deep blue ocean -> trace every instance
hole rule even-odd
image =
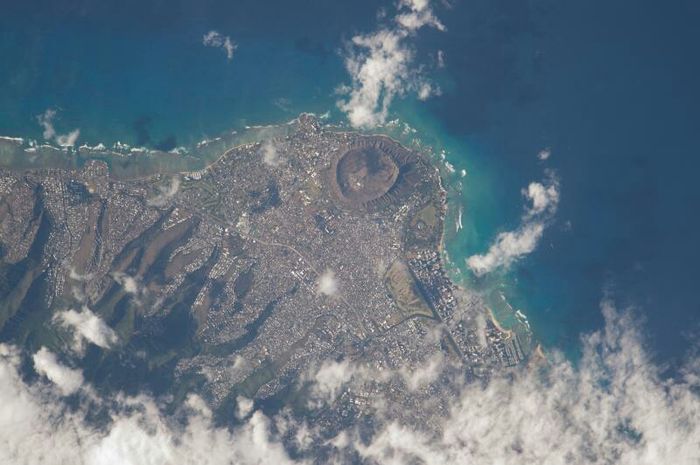
[[[453,0],[450,7],[436,1],[435,12],[448,31],[425,30],[413,42],[420,58],[444,52],[445,65],[431,76],[441,84],[442,95],[423,102],[409,98],[395,100],[390,112],[445,148],[449,162],[470,174],[450,181],[463,182],[462,195],[451,199],[464,207],[464,230],[448,236],[448,251],[455,264],[463,267],[463,258],[484,251],[498,232],[516,227],[523,209],[522,187],[543,178],[545,169],[554,169],[561,183],[561,204],[555,220],[535,252],[498,277],[497,285],[514,305],[527,314],[537,338],[547,346],[575,352],[579,335],[604,324],[598,306],[606,292],[622,307],[631,306],[644,318],[652,350],[664,363],[678,361],[700,333],[700,303],[697,297],[700,217],[700,102],[699,3],[686,0],[667,2],[620,0],[577,2],[505,0]],[[375,30],[379,12],[394,9],[393,2],[265,1],[118,1],[67,0],[36,2],[0,2],[0,135],[42,138],[35,116],[52,107],[59,110],[55,125],[59,133],[80,127],[82,143],[126,141],[132,144],[169,147],[192,144],[232,128],[288,121],[302,111],[331,114],[337,122],[344,117],[335,107],[337,87],[350,81],[343,65],[343,44],[355,34]],[[202,47],[202,35],[213,29],[230,36],[239,46],[230,62],[220,50]],[[543,148],[551,149],[551,158],[543,163],[536,156]]]

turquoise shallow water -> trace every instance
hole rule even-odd
[[[350,7],[339,5],[328,7],[322,2],[311,2],[309,9],[278,2],[265,5],[251,1],[226,2],[222,1],[180,2],[170,5],[153,2],[81,2],[66,0],[57,2],[29,1],[4,5],[5,10],[0,20],[0,56],[7,65],[0,68],[0,133],[40,138],[41,130],[34,117],[49,108],[57,109],[56,129],[61,132],[80,127],[82,143],[122,141],[155,145],[172,138],[179,146],[197,142],[204,137],[249,124],[266,124],[287,121],[302,111],[323,113],[335,106],[334,89],[346,76],[337,52],[344,34],[353,32],[340,27],[349,23],[354,27],[371,26],[376,12],[374,2],[359,2]],[[202,36],[212,29],[233,39],[238,45],[233,59],[229,61],[222,49],[203,47]],[[319,18],[309,15],[310,11],[318,11]]]
[[[535,2],[471,0],[435,7],[448,32],[423,32],[413,41],[418,57],[434,57],[439,49],[444,55],[446,68],[432,71],[444,92],[427,102],[396,99],[391,114],[415,128],[421,139],[444,153],[457,172],[446,177],[452,189],[452,213],[463,208],[463,229],[457,233],[448,220],[447,251],[465,282],[479,289],[503,293],[511,304],[526,313],[537,336],[547,345],[574,352],[580,334],[601,327],[599,304],[604,292],[610,292],[622,306],[633,305],[646,320],[653,353],[671,362],[684,354],[698,330],[700,307],[694,293],[700,249],[696,237],[700,199],[695,178],[700,167],[696,126],[700,118],[700,62],[694,47],[700,34],[691,18],[698,17],[698,5],[683,0],[668,6],[649,1],[592,2],[564,5],[544,0]],[[61,133],[80,127],[82,143],[125,141],[131,144],[168,147],[190,144],[245,125],[281,123],[304,111],[331,113],[331,120],[343,120],[335,107],[337,86],[349,82],[341,58],[343,43],[356,32],[373,30],[379,10],[393,7],[389,2],[322,2],[186,1],[167,3],[61,1],[30,1],[6,5],[0,21],[0,59],[9,66],[0,67],[0,134],[39,138],[42,132],[34,117],[49,108],[57,109],[56,129]],[[516,228],[523,208],[522,188],[543,178],[545,169],[555,169],[563,192],[559,211],[536,251],[505,272],[477,282],[464,267],[464,258],[485,251],[498,232]],[[223,51],[202,47],[201,36],[213,28],[230,37],[240,45],[229,63]],[[552,158],[543,164],[535,155],[546,146],[552,149]]]

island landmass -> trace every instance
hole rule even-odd
[[[494,370],[518,364],[528,356],[515,333],[500,328],[477,297],[457,288],[446,272],[441,251],[447,199],[438,170],[427,156],[388,137],[327,129],[313,115],[302,115],[280,136],[230,147],[203,169],[122,179],[115,177],[100,148],[86,149],[79,167],[0,169],[0,339],[20,342],[35,350],[44,345],[58,352],[70,350],[70,335],[55,320],[56,311],[89,309],[115,331],[118,342],[108,349],[90,345],[85,356],[85,376],[99,388],[135,392],[146,386],[151,392],[179,398],[196,389],[225,417],[241,396],[264,404],[303,398],[303,390],[295,380],[326,360],[352,360],[379,370],[418,367],[437,353],[455,363],[468,379],[487,377]],[[374,389],[385,389],[378,381],[346,393],[354,402],[337,403],[338,412],[322,414],[328,423],[363,414]],[[417,392],[396,385],[394,397],[398,406],[413,397],[434,396],[434,389]],[[3,150],[18,150],[19,141],[7,139]]]

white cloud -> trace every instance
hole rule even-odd
[[[324,463],[358,463],[351,460],[353,450],[367,462],[379,465],[396,465],[408,463],[447,464],[557,465],[565,463],[580,465],[696,465],[700,459],[700,365],[692,362],[675,378],[664,378],[645,350],[640,327],[630,312],[618,312],[607,299],[602,305],[605,327],[582,338],[582,359],[574,365],[555,352],[549,353],[550,363],[536,367],[524,366],[492,377],[488,382],[466,383],[457,382],[446,413],[433,417],[437,422],[428,426],[409,404],[402,404],[401,420],[391,416],[392,408],[378,410],[373,417],[373,430],[363,432],[363,440],[354,426],[340,431],[329,440],[322,428],[310,427],[285,413],[269,418],[259,411],[252,412],[242,426],[231,429],[214,427],[211,412],[203,400],[191,394],[174,418],[164,415],[154,400],[146,396],[94,397],[92,401],[109,410],[109,421],[99,427],[87,423],[89,401],[68,407],[61,397],[70,378],[52,354],[44,348],[35,355],[35,364],[60,387],[46,390],[44,383],[28,384],[20,374],[21,354],[18,349],[0,343],[0,463],[11,465],[102,464],[229,464],[244,465],[304,463],[304,459],[292,460],[279,439],[286,433],[314,459],[314,443],[336,448],[331,457],[322,456]],[[368,367],[346,362],[327,362],[321,365],[318,374],[309,378],[318,394],[328,401],[336,398],[347,383],[353,381],[393,382],[393,377]],[[434,380],[437,373],[461,375],[453,370],[439,371],[440,361],[428,359],[423,369]],[[375,400],[389,404],[388,389],[374,391]],[[75,393],[82,384],[82,377],[77,378],[67,390]],[[273,421],[279,432],[270,428]]]
[[[312,377],[313,382],[312,389],[312,393],[314,398],[323,402],[328,403],[334,402],[340,393],[343,386],[350,381],[358,370],[356,365],[346,360],[340,362],[332,361],[324,361]]]
[[[110,411],[107,423],[99,426],[91,424],[86,419],[89,402],[69,408],[55,391],[43,388],[40,383],[28,384],[20,376],[21,354],[17,348],[0,343],[0,462],[4,465],[72,465],[78,463],[89,465],[123,464],[128,465],[170,465],[175,463],[197,465],[222,465],[301,464],[306,462],[292,460],[277,437],[271,431],[269,418],[257,411],[241,426],[232,430],[215,427],[212,422],[212,412],[198,396],[189,396],[181,413],[187,414],[178,421],[162,414],[154,400],[146,396],[131,397],[117,396],[106,399],[93,398],[97,405]],[[47,350],[43,349],[35,355],[35,363],[60,387],[74,393],[79,386]]]
[[[57,113],[56,110],[49,108],[42,114],[36,116],[37,120],[44,130],[42,134],[45,140],[49,141],[54,140],[60,147],[73,147],[76,143],[80,134],[80,129],[76,129],[66,134],[57,134],[54,126],[53,121]]]
[[[65,464],[76,463],[76,456],[80,456],[78,432],[73,428],[72,414],[65,414],[60,400],[54,394],[41,390],[38,385],[28,386],[22,379],[19,372],[21,357],[19,349],[0,343],[0,463],[11,465]]]
[[[424,101],[428,99],[433,96],[441,94],[441,90],[427,82],[424,82],[419,85],[417,92],[417,96],[419,100]]]
[[[89,273],[85,274],[81,274],[76,271],[74,267],[70,266],[72,267],[69,267],[69,275],[70,279],[81,282],[87,281],[93,278],[93,274]]]
[[[430,4],[430,0],[400,0],[400,6],[409,8],[414,11],[421,12],[429,9]]]
[[[43,347],[33,355],[34,368],[38,374],[45,376],[57,386],[64,395],[69,395],[75,393],[83,384],[83,376],[81,371],[76,369],[72,369],[61,364],[58,360],[56,354]]]
[[[387,118],[389,106],[395,96],[404,92],[405,82],[409,74],[408,65],[412,59],[413,53],[401,43],[402,37],[393,31],[382,30],[371,35],[354,37],[352,41],[355,46],[367,52],[350,55],[346,60],[346,67],[353,79],[353,84],[349,92],[349,100],[339,102],[339,108],[346,113],[352,126],[362,128],[373,127],[384,122]]]
[[[203,36],[202,41],[203,45],[210,47],[221,48],[226,54],[228,61],[232,60],[235,51],[238,47],[236,43],[231,40],[229,36],[224,36],[217,31],[211,30]]]
[[[400,3],[395,25],[378,29],[373,33],[354,36],[351,41],[348,55],[345,60],[345,66],[352,79],[351,86],[341,87],[340,92],[348,95],[347,99],[338,102],[338,107],[347,114],[351,126],[359,128],[370,128],[384,123],[387,118],[390,104],[396,96],[401,96],[409,92],[415,92],[422,101],[433,95],[439,94],[439,89],[429,83],[421,76],[420,67],[414,68],[415,53],[408,40],[421,28],[427,26],[443,30],[444,28],[434,15],[427,1],[405,1]]]
[[[467,259],[467,264],[472,271],[478,276],[484,275],[500,267],[506,267],[522,257],[532,252],[536,247],[544,232],[544,224],[536,222],[531,223],[526,223],[516,230],[507,232],[499,233],[494,242],[485,255],[473,255]]]
[[[65,327],[69,328],[73,331],[74,339],[73,349],[82,354],[84,350],[84,340],[106,349],[112,347],[118,340],[116,333],[97,315],[91,311],[88,307],[84,306],[81,311],[76,311],[72,309],[60,312],[53,316],[53,320]]]
[[[577,368],[557,354],[544,370],[523,369],[508,376],[495,377],[486,385],[475,383],[466,385],[442,425],[442,430],[436,438],[410,425],[388,422],[367,444],[358,446],[361,455],[380,464],[416,463],[437,464],[462,463],[496,463],[506,465],[556,465],[566,463],[589,465],[617,464],[626,465],[673,463],[688,465],[700,462],[700,409],[699,384],[692,384],[692,379],[664,380],[643,349],[638,325],[628,313],[618,313],[609,302],[603,302],[606,328],[583,338],[583,357]]]
[[[283,161],[281,157],[277,148],[272,140],[268,140],[261,145],[260,152],[262,156],[263,162],[267,165],[271,167],[276,167],[280,165]]]
[[[309,428],[308,424],[304,422],[297,430],[294,438],[296,446],[303,451],[308,450],[313,443],[314,439],[319,436],[318,431],[313,431],[313,429]]]
[[[549,148],[544,148],[538,152],[537,156],[539,160],[544,161],[550,158],[551,154],[551,149]]]
[[[552,214],[555,214],[559,201],[559,187],[557,181],[552,181],[545,185],[537,182],[533,182],[529,184],[527,189],[523,191],[523,195],[532,202],[532,206],[528,209],[527,214],[528,217],[536,216],[548,211]]]
[[[311,373],[307,373],[305,380],[312,382],[309,403],[310,407],[320,408],[335,402],[346,387],[350,386],[355,382],[361,383],[369,380],[386,382],[393,376],[401,377],[405,374],[401,372],[394,373],[389,370],[383,371],[378,371],[367,366],[358,364],[346,359],[341,361],[327,360],[312,369]]]
[[[332,270],[326,270],[319,278],[317,283],[318,291],[321,294],[329,296],[332,296],[336,294],[338,290],[338,283],[334,273]]]
[[[435,16],[430,7],[428,0],[403,0],[399,3],[400,8],[406,8],[410,10],[409,12],[399,13],[396,17],[396,22],[406,29],[413,31],[425,26],[430,26],[442,31],[446,30],[444,26]]]
[[[234,358],[233,365],[228,369],[231,377],[235,377],[236,376],[248,367],[248,364],[244,358],[237,354]]]
[[[171,198],[172,199],[176,194],[179,190],[181,182],[179,176],[173,176],[171,179],[169,184],[164,186],[163,185],[159,186],[159,193],[155,196],[147,200],[147,204],[150,206],[161,207],[165,206]]]
[[[445,55],[443,50],[438,50],[437,55],[437,67],[440,68],[444,68],[445,66]]]
[[[254,400],[239,395],[236,399],[236,417],[240,420],[245,419],[253,411],[254,405]]]
[[[48,109],[42,114],[37,116],[37,120],[43,128],[43,136],[45,140],[52,140],[56,136],[56,132],[53,124],[53,120],[56,115],[56,110],[52,109]]]
[[[57,144],[63,147],[72,147],[75,145],[80,134],[80,129],[76,129],[68,133],[56,136],[56,140]]]
[[[445,359],[441,352],[439,352],[434,356],[429,358],[425,363],[413,368],[401,367],[400,372],[407,386],[410,391],[416,391],[423,388],[436,381],[444,367]]]
[[[557,210],[560,196],[558,180],[551,174],[545,184],[534,182],[529,184],[528,188],[522,191],[524,196],[532,204],[526,207],[520,225],[516,230],[499,233],[485,254],[477,254],[469,257],[466,261],[467,266],[478,276],[482,276],[499,268],[506,267],[535,250],[542,236],[547,225]]]
[[[133,277],[121,272],[116,272],[112,274],[112,275],[116,282],[122,286],[125,292],[133,295],[137,295],[141,292],[140,286],[136,278]]]

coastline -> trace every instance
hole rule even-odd
[[[345,134],[356,133],[367,135],[380,135],[421,154],[436,171],[439,193],[441,200],[440,215],[441,231],[437,248],[445,269],[456,292],[466,294],[480,291],[470,286],[458,265],[451,260],[448,253],[448,218],[452,208],[458,208],[461,214],[462,207],[453,203],[451,195],[461,191],[461,180],[453,187],[449,176],[460,176],[446,158],[446,151],[437,152],[437,147],[424,143],[419,136],[421,132],[398,120],[393,120],[371,131],[354,130],[339,122],[329,121],[326,115],[319,116],[313,113],[303,112],[299,116],[278,124],[246,125],[242,133],[231,128],[212,139],[206,139],[181,150],[166,152],[117,143],[110,149],[101,144],[90,146],[86,144],[73,148],[55,147],[50,144],[28,145],[24,138],[5,136],[0,137],[0,143],[12,144],[26,155],[38,148],[61,152],[74,165],[79,165],[80,160],[113,158],[121,163],[147,164],[144,174],[115,177],[125,179],[144,179],[159,175],[197,176],[203,173],[231,152],[247,145],[282,135],[305,115],[312,116],[326,130]],[[506,335],[511,335],[515,329],[498,320],[492,309],[484,303],[489,318],[497,329]],[[165,169],[158,164],[158,157],[167,159],[169,165],[175,160],[196,166]],[[515,309],[509,306],[515,320],[520,322]],[[31,166],[37,169],[47,168],[40,162]],[[533,337],[528,325],[528,337]],[[280,130],[282,134],[269,134]],[[28,144],[37,144],[33,140]]]
[[[513,334],[513,330],[504,328],[494,315],[492,309],[488,307],[486,307],[487,312],[490,320],[496,328],[499,331],[505,334],[506,336],[511,337]]]
[[[465,294],[476,293],[482,296],[487,315],[499,332],[503,333],[507,337],[512,337],[516,332],[527,341],[526,361],[538,346],[542,352],[541,344],[536,340],[524,313],[510,304],[502,293],[499,294],[513,321],[512,325],[507,324],[496,316],[492,308],[487,304],[485,296],[480,290],[470,285],[468,281],[457,264],[453,262],[448,253],[448,218],[452,208],[457,208],[459,213],[462,207],[452,201],[451,194],[457,192],[461,193],[463,174],[454,168],[452,164],[446,160],[446,149],[441,150],[430,144],[423,143],[422,138],[417,135],[423,132],[414,128],[407,123],[397,119],[391,121],[371,132],[362,132],[369,134],[381,134],[413,150],[418,151],[427,158],[429,162],[437,171],[440,194],[443,200],[441,207],[441,218],[442,228],[437,249],[449,278],[456,292]],[[458,185],[452,186],[449,176],[459,176]],[[337,126],[343,132],[358,132]]]

